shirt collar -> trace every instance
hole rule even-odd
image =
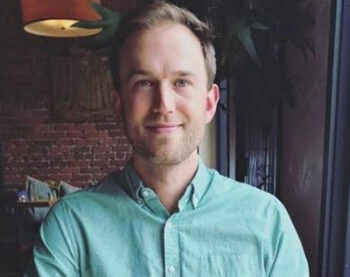
[[[126,184],[127,188],[131,195],[134,200],[139,201],[141,200],[140,193],[141,190],[144,186],[141,180],[134,169],[131,160],[129,160],[124,169],[124,171],[126,179]]]
[[[198,167],[196,172],[192,180],[188,186],[185,192],[179,201],[179,208],[181,212],[182,206],[184,207],[190,199],[194,209],[197,208],[199,203],[206,191],[211,181],[211,176],[210,172],[203,162],[199,156],[198,159]],[[130,160],[125,167],[124,170],[127,181],[127,188],[134,200],[138,201],[142,200],[140,193],[144,187],[142,181],[138,175],[133,167],[131,160]]]
[[[190,184],[193,188],[193,192],[191,196],[191,201],[194,208],[196,208],[206,192],[211,180],[211,176],[210,172],[206,166],[204,164],[201,158],[199,156],[198,168],[196,173]]]

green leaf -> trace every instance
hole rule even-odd
[[[251,30],[250,26],[247,27],[239,31],[237,35],[238,37],[238,38],[244,46],[247,52],[251,58],[254,63],[259,66],[261,66],[261,63],[256,51],[255,46],[253,40],[251,36]]]
[[[266,30],[264,31],[270,30],[268,29],[270,28],[265,25],[259,22],[255,22],[251,24],[251,27],[259,30]]]
[[[121,13],[112,11],[94,2],[90,2],[90,4],[101,17],[100,20],[93,21],[89,21],[83,20],[75,23],[70,27],[76,27],[89,29],[96,28],[102,28],[102,31],[96,35],[92,37],[86,38],[88,48],[101,48],[105,47],[109,45],[119,25],[122,15]]]
[[[239,9],[235,6],[231,6],[228,10],[225,17],[226,21],[226,37],[227,39],[224,46],[224,51],[223,60],[226,64],[228,57],[228,51],[230,51],[230,46],[233,39],[238,39],[242,44],[246,50],[248,54],[252,60],[257,66],[261,66],[261,63],[256,51],[254,43],[251,34],[251,27],[260,28],[264,28],[265,26],[259,23],[255,22],[251,22],[247,14],[242,12],[238,13]]]

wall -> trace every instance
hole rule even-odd
[[[315,50],[315,56],[310,55],[306,62],[301,52],[290,45],[287,50],[286,68],[289,76],[295,79],[293,92],[296,102],[295,108],[285,106],[282,123],[281,172],[279,196],[286,206],[301,237],[309,262],[311,270],[311,276],[317,276],[319,244],[321,211],[321,204],[323,177],[323,169],[325,138],[326,103],[327,91],[328,56],[330,13],[330,0],[308,0],[304,3],[306,9],[315,20],[315,24],[312,28],[305,30],[305,34],[312,44]]]
[[[52,76],[55,69],[52,65],[52,59],[58,56],[63,57],[78,54],[86,57],[104,55],[103,51],[90,51],[84,50],[85,40],[75,40],[44,38],[28,34],[22,31],[20,1],[0,1],[0,32],[1,36],[0,47],[0,141],[3,145],[4,184],[23,184],[27,174],[42,180],[66,181],[78,186],[84,186],[90,181],[97,181],[113,170],[121,168],[129,158],[131,154],[131,148],[128,144],[121,123],[114,120],[98,120],[82,123],[78,121],[57,122],[54,114],[52,93]],[[213,123],[208,126],[206,136],[200,147],[200,152],[206,164],[215,168],[215,127]],[[101,3],[112,10],[129,10],[136,6],[136,1],[124,1],[106,0]]]
[[[3,148],[4,182],[8,184],[23,184],[26,174],[44,180],[63,180],[78,186],[85,186],[90,180],[98,180],[110,172],[123,166],[130,155],[131,151],[124,134],[121,122],[98,120],[89,123],[69,122],[57,122],[54,118],[52,111],[52,101],[50,86],[49,62],[52,55],[65,51],[72,45],[79,49],[80,42],[75,40],[71,41],[38,37],[27,34],[22,30],[21,21],[20,1],[0,1],[0,32],[1,36],[0,47],[0,138]]]
[[[199,153],[202,159],[206,166],[216,169],[217,168],[216,159],[216,129],[215,118],[213,118],[211,122],[207,125],[205,134],[203,140],[199,146]]]

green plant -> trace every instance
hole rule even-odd
[[[306,61],[309,53],[315,53],[305,34],[305,29],[313,24],[312,18],[299,7],[301,3],[294,0],[207,0],[203,1],[173,0],[175,4],[187,7],[215,27],[215,40],[218,62],[218,81],[235,76],[236,82],[236,96],[240,105],[243,105],[247,117],[256,116],[263,120],[263,125],[268,125],[273,108],[281,102],[286,102],[293,106],[292,87],[292,80],[285,78],[283,60],[285,45],[288,41],[302,51]]]

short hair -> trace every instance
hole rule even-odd
[[[206,73],[207,71],[208,89],[213,85],[216,73],[216,64],[215,51],[213,45],[213,36],[209,25],[199,20],[194,14],[187,10],[179,7],[173,4],[168,3],[164,1],[155,1],[123,17],[113,39],[112,45],[112,49],[110,57],[110,62],[113,84],[116,90],[120,90],[120,79],[119,64],[120,52],[123,45],[128,37],[137,32],[147,30],[160,25],[163,23],[170,23],[181,24],[189,28],[197,38],[201,45],[205,63]]]

